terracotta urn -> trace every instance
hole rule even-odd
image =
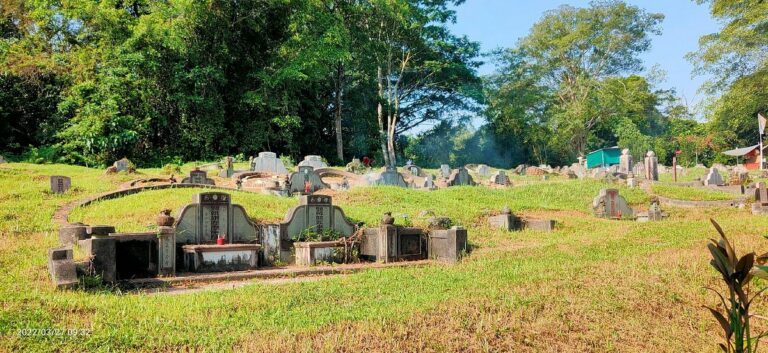
[[[163,226],[170,227],[174,225],[175,219],[170,215],[171,211],[170,209],[163,209],[157,217],[157,225],[159,226]]]

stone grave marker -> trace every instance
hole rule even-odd
[[[327,164],[323,161],[321,156],[315,155],[308,155],[304,157],[304,160],[299,163],[298,166],[310,166],[314,168],[314,169],[327,168]]]
[[[320,233],[326,230],[331,230],[343,236],[349,236],[355,233],[356,226],[348,221],[342,209],[332,204],[332,197],[323,195],[303,195],[299,201],[299,205],[290,209],[287,213],[281,226],[282,239],[287,240],[293,239],[299,236],[303,230],[311,230],[316,233]]]
[[[752,206],[752,214],[768,214],[768,189],[763,181],[756,184],[755,195],[755,202]]]
[[[448,186],[456,186],[467,185],[472,186],[476,184],[470,174],[468,173],[467,169],[463,167],[459,167],[459,168],[453,171],[449,177],[447,183]]]
[[[437,189],[437,188],[434,182],[434,176],[430,175],[429,175],[424,178],[424,182],[422,186],[424,188],[431,190]]]
[[[405,181],[404,177],[398,172],[394,169],[388,168],[383,172],[374,180],[373,185],[387,185],[404,187],[408,187],[408,185]]]
[[[442,164],[440,167],[440,176],[443,178],[449,178],[451,174],[451,170],[448,164]]]
[[[619,194],[619,190],[615,189],[601,189],[598,195],[593,200],[592,206],[595,216],[600,218],[617,219],[625,219],[634,218],[634,212],[628,205],[625,199]]]
[[[497,170],[490,178],[493,184],[498,185],[507,186],[511,185],[511,182],[509,178],[503,170]]]
[[[580,179],[586,177],[588,174],[586,169],[582,164],[578,163],[574,163],[568,168]]]
[[[646,180],[658,181],[658,159],[653,151],[648,151],[644,161],[644,165]]]
[[[182,184],[194,184],[211,185],[215,185],[215,181],[207,177],[207,172],[199,169],[194,170],[190,171],[189,177],[182,179]]]
[[[632,171],[636,178],[645,178],[645,167],[644,162],[635,162],[634,166]]]
[[[250,242],[256,242],[259,238],[256,226],[250,221],[245,210],[242,206],[231,203],[231,197],[228,193],[214,192],[206,192],[195,195],[192,203],[184,206],[180,212],[176,222],[176,242],[184,244],[208,244],[215,243],[219,236],[223,235],[227,243]]]
[[[318,190],[326,188],[330,188],[331,187],[323,182],[318,174],[314,172],[314,168],[308,165],[298,166],[298,171],[291,174],[288,180],[288,186],[290,193],[294,193],[311,194]]]
[[[131,168],[132,163],[127,158],[123,158],[119,160],[115,162],[114,162],[113,166],[114,166],[117,172],[121,172],[125,171],[127,172],[131,172],[132,166]]]
[[[514,215],[509,208],[510,207],[505,206],[501,211],[499,215],[489,217],[488,219],[490,227],[506,230],[508,231],[519,230],[522,228],[522,220]]]
[[[252,162],[251,166],[251,170],[257,172],[261,172],[275,174],[288,174],[288,172],[282,161],[278,158],[276,154],[272,152],[260,152],[256,158]]]
[[[479,175],[485,177],[489,177],[491,174],[490,169],[487,165],[483,164],[479,164],[477,168],[477,171]]]
[[[713,167],[709,169],[709,170],[703,181],[704,185],[709,186],[720,186],[725,185],[725,183],[717,167]]]
[[[631,155],[629,154],[629,150],[627,149],[623,149],[620,158],[619,169],[618,171],[625,174],[632,172],[633,163],[633,159]]]
[[[7,163],[3,156],[1,154],[0,156],[0,164],[2,164]]]
[[[50,176],[50,188],[51,192],[59,194],[64,193],[70,188],[71,184],[71,179],[66,176],[55,176]]]

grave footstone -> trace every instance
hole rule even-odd
[[[275,174],[288,174],[288,172],[282,161],[278,158],[276,154],[272,152],[260,152],[256,158],[252,162],[251,166],[251,170],[257,172],[261,172]]]
[[[720,186],[725,185],[725,183],[721,175],[720,174],[719,169],[715,167],[713,167],[709,169],[709,170],[703,181],[704,185],[709,186]]]
[[[131,161],[126,158],[123,158],[113,163],[113,165],[115,168],[117,172],[133,172],[133,169]]]
[[[768,214],[768,189],[764,182],[758,182],[756,186],[755,193],[755,202],[752,206],[752,214]]]
[[[502,229],[508,231],[520,230],[522,227],[522,223],[521,219],[515,216],[506,205],[501,211],[499,215],[489,217],[488,221],[490,226],[494,228]]]
[[[71,179],[66,176],[50,176],[50,188],[51,192],[59,194],[64,193],[70,188],[71,184]]]
[[[476,184],[470,174],[468,173],[467,169],[463,167],[459,167],[451,173],[447,181],[447,186],[458,186],[465,185],[472,186]]]
[[[298,166],[310,166],[314,168],[314,169],[327,168],[327,164],[323,161],[321,156],[315,155],[308,155],[304,157],[304,160],[299,163]]]
[[[547,219],[523,219],[523,228],[532,230],[536,231],[547,232],[551,232],[555,230],[556,222],[555,220]]]
[[[644,165],[646,180],[658,181],[658,159],[653,151],[648,151],[644,161]]]
[[[330,188],[331,187],[323,182],[318,174],[314,172],[314,167],[306,165],[304,166],[299,166],[298,171],[291,174],[288,181],[288,187],[291,193],[311,194],[320,189]]]
[[[619,194],[619,190],[615,189],[601,189],[598,195],[593,200],[592,206],[595,216],[600,218],[617,219],[627,219],[634,218],[634,212],[628,205],[625,199]]]

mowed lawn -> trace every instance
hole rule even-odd
[[[703,287],[719,285],[716,274],[709,266],[706,240],[718,236],[707,219],[716,218],[742,251],[768,252],[768,217],[751,215],[748,209],[666,209],[671,217],[663,222],[644,223],[595,219],[590,212],[592,199],[605,184],[592,180],[568,180],[554,176],[549,181],[514,179],[522,185],[502,190],[482,187],[457,187],[430,192],[387,187],[356,188],[333,198],[351,220],[376,224],[384,211],[391,211],[399,224],[426,225],[422,211],[430,210],[468,228],[473,252],[459,264],[368,271],[313,281],[267,284],[256,281],[238,288],[177,294],[146,295],[117,290],[55,291],[47,274],[47,249],[59,243],[51,217],[57,205],[116,188],[127,180],[154,175],[160,170],[145,170],[141,176],[104,175],[102,170],[60,165],[1,164],[0,173],[0,351],[36,352],[41,351],[220,351],[389,352],[396,351],[561,352],[715,352],[720,339],[719,327],[701,305],[717,305],[716,297]],[[152,230],[155,215],[165,207],[175,211],[201,190],[182,189],[147,192],[102,202],[74,212],[70,220],[116,225],[119,232]],[[556,218],[559,228],[553,233],[499,231],[488,227],[486,217],[506,205],[520,216]],[[252,218],[260,222],[277,222],[298,200],[232,191],[234,202],[242,204]],[[61,196],[48,193],[48,175],[71,175],[73,190]],[[89,335],[19,335],[20,329],[88,329]],[[649,197],[639,190],[616,186],[635,207],[645,209]],[[757,313],[766,314],[768,304],[761,298],[752,306]]]

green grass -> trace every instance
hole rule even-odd
[[[657,195],[670,198],[682,200],[703,201],[732,200],[738,197],[738,195],[722,191],[685,186],[680,186],[658,183],[652,185],[652,192]]]
[[[741,249],[766,250],[766,242],[757,235],[768,232],[768,217],[752,217],[747,210],[728,209],[686,210],[668,209],[670,217],[666,222],[644,223],[596,219],[590,215],[590,201],[605,184],[590,180],[554,179],[510,188],[458,187],[431,192],[387,187],[356,188],[333,199],[352,220],[376,224],[383,212],[391,210],[400,223],[405,213],[418,226],[426,223],[417,214],[427,209],[449,217],[468,228],[475,251],[460,264],[369,271],[311,282],[264,284],[258,282],[233,289],[170,295],[147,295],[109,291],[54,291],[46,271],[46,249],[58,245],[50,218],[56,205],[114,188],[132,176],[104,176],[100,170],[56,165],[0,164],[0,217],[0,307],[0,351],[364,351],[409,351],[714,352],[718,341],[716,325],[700,305],[715,305],[716,301],[703,287],[716,281],[715,273],[708,267],[705,243],[714,233],[706,218],[715,216]],[[190,201],[196,189],[176,189],[146,192],[98,203],[76,211],[71,219],[115,225],[119,231],[147,230],[161,208],[175,209]],[[499,231],[486,226],[486,216],[507,204],[519,215],[554,218],[560,223],[554,233]],[[252,218],[265,222],[278,221],[297,200],[233,191],[233,201],[243,205]],[[88,328],[92,335],[19,337],[18,330],[29,328]],[[45,194],[49,174],[71,175],[78,190],[59,196]],[[643,207],[649,198],[641,190],[618,187],[630,203]],[[762,301],[754,305],[759,312],[766,312]]]

